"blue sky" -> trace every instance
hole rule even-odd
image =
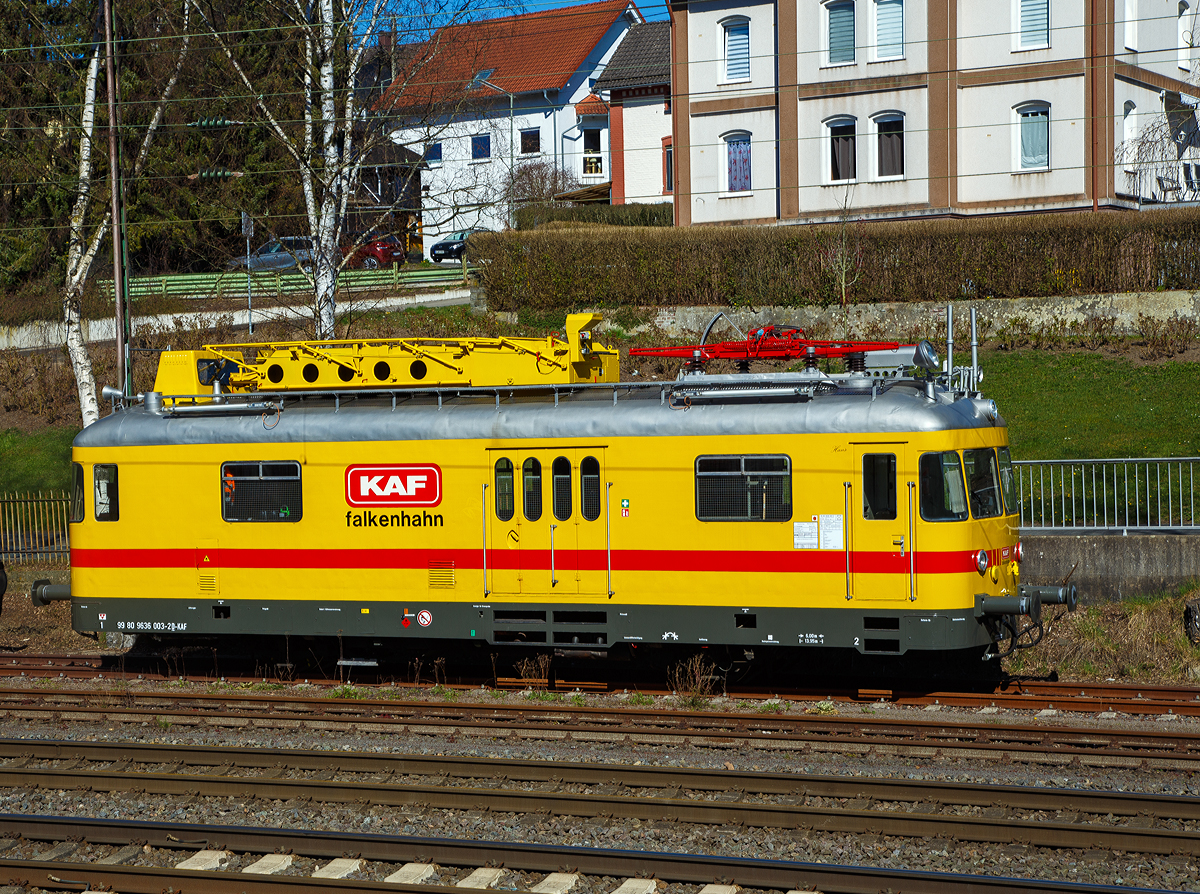
[[[644,2],[640,0],[633,0],[647,21],[665,21],[669,18],[664,0],[648,0]],[[530,12],[559,8],[566,8],[583,4],[578,2],[558,2],[558,0],[530,0],[525,7]]]

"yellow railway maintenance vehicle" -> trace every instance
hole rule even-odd
[[[153,635],[160,641],[247,637],[337,638],[347,654],[477,644],[589,654],[641,654],[664,645],[729,651],[844,649],[883,655],[936,651],[988,657],[1037,641],[1042,602],[1075,604],[1074,590],[1020,585],[1020,548],[1006,428],[993,403],[977,393],[978,365],[940,367],[929,343],[912,346],[807,341],[799,331],[762,330],[740,341],[683,348],[689,363],[675,381],[621,383],[616,353],[592,339],[597,315],[571,315],[564,339],[431,339],[214,346],[162,355],[154,391],[125,403],[75,438],[70,588],[38,585],[34,601],[70,598],[75,630]],[[715,357],[800,359],[797,372],[708,374],[703,366]],[[822,372],[821,358],[843,358],[845,373]]]

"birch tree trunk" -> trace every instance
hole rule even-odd
[[[93,154],[96,105],[96,88],[100,64],[100,46],[97,42],[87,69],[81,112],[80,146],[76,194],[69,220],[66,277],[63,293],[63,313],[66,330],[66,345],[77,388],[82,424],[86,427],[99,419],[99,409],[93,367],[82,330],[81,303],[83,288],[93,262],[110,224],[110,214],[106,214],[90,239],[85,236],[85,220],[93,189]]]
[[[94,371],[83,330],[81,303],[84,287],[111,224],[111,211],[106,211],[91,235],[87,235],[87,219],[95,188],[93,159],[97,90],[102,44],[97,42],[90,58],[85,78],[80,114],[80,145],[75,197],[69,219],[66,273],[63,291],[63,317],[66,330],[65,342],[76,383],[83,427],[99,420],[99,409]],[[190,45],[189,25],[190,5],[183,3],[183,34],[173,70],[161,93],[143,138],[129,179],[134,180],[142,174],[154,137],[161,125],[168,103],[180,76]]]

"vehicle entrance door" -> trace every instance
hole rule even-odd
[[[533,450],[490,450],[495,492],[489,508],[489,567],[490,589],[498,594],[515,593],[559,598],[581,594],[608,594],[607,533],[602,448],[554,448]]]
[[[907,603],[912,593],[914,563],[911,549],[914,488],[910,457],[907,443],[852,444],[852,460],[855,464],[851,478],[850,492],[847,499],[848,593],[855,602],[874,602]]]

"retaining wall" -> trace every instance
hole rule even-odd
[[[1200,583],[1200,533],[1145,533],[1124,535],[1120,531],[1113,533],[1070,535],[1022,535],[1024,555],[1021,571],[1021,582],[1033,584],[1058,584],[1078,562],[1070,581],[1079,587],[1082,602],[1108,602],[1143,594],[1151,594],[1194,582]]]

